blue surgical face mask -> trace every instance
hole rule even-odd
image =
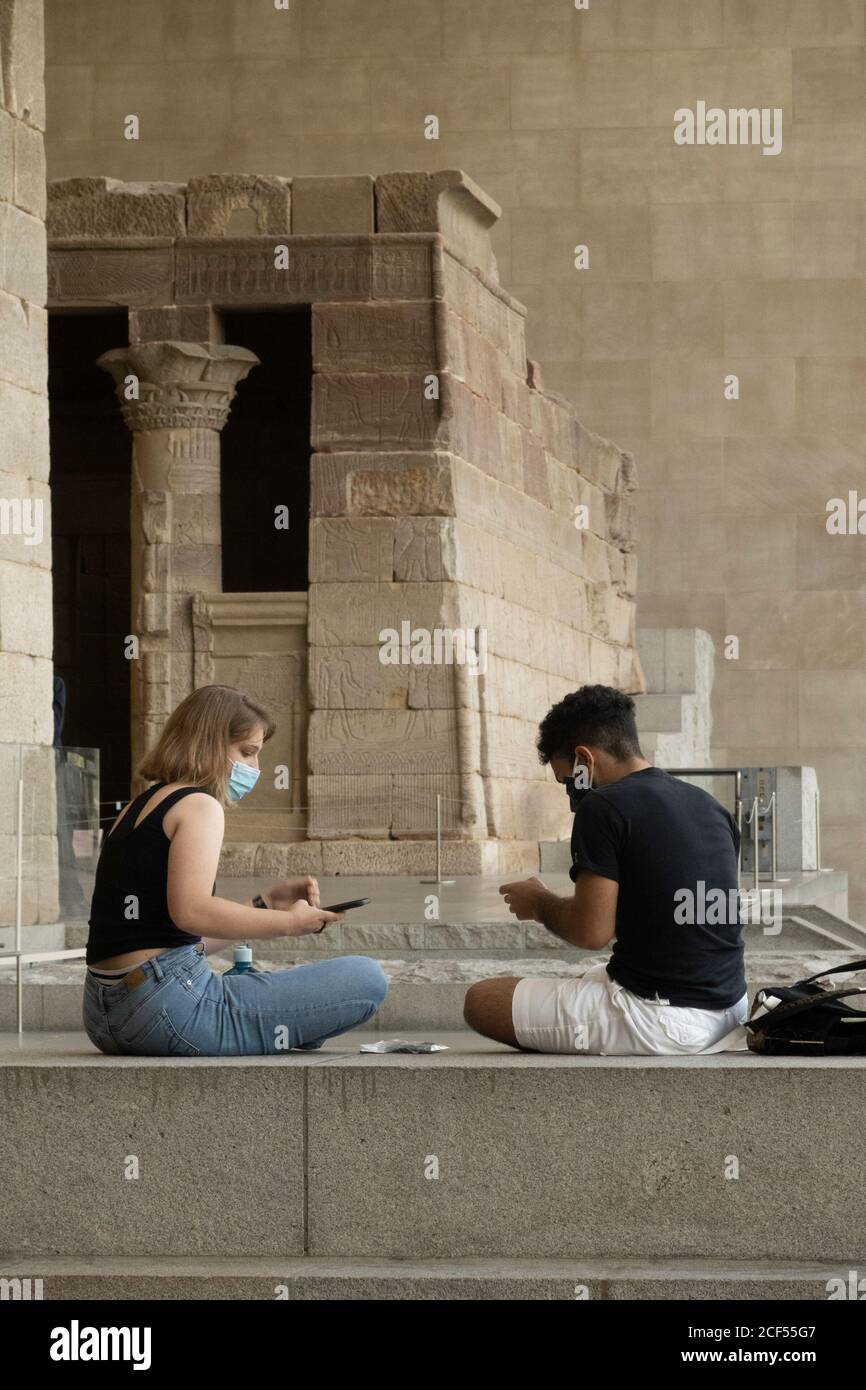
[[[227,788],[229,799],[234,802],[238,801],[254,787],[260,775],[259,770],[255,769],[244,763],[233,761],[227,784]]]
[[[576,779],[585,780],[586,769],[575,759],[571,776],[564,778],[564,784],[566,788],[572,812],[576,813],[582,801],[592,789],[592,775],[590,772],[590,786],[575,787]]]

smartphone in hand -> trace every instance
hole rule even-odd
[[[371,900],[368,898],[362,898],[331,905],[325,906],[323,910],[336,913],[342,912],[368,904]],[[317,929],[317,934],[321,933],[328,924],[323,922],[322,928]]]

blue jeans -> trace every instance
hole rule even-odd
[[[364,1023],[377,1011],[387,994],[388,980],[379,964],[367,956],[346,956],[284,970],[223,976],[211,970],[201,943],[171,949],[145,961],[134,974],[144,973],[144,980],[131,990],[123,983],[105,985],[87,974],[83,1002],[83,1026],[92,1043],[104,1053],[153,1056],[233,1056],[281,1054],[291,1049],[317,1049],[327,1039]]]

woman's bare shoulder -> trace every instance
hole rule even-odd
[[[188,822],[201,824],[205,826],[224,826],[225,814],[222,805],[211,793],[202,788],[192,787],[188,784],[176,784],[175,790],[189,786],[189,794],[181,798],[166,812],[163,824],[170,836],[178,826]]]

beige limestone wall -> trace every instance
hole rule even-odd
[[[528,307],[528,353],[542,362],[546,384],[570,397],[589,426],[635,452],[641,473],[640,624],[700,626],[711,633],[718,651],[714,704],[718,760],[814,763],[823,787],[825,861],[854,873],[853,915],[864,914],[866,829],[866,596],[866,537],[826,536],[825,502],[864,484],[863,0],[591,0],[584,11],[562,0],[299,0],[282,13],[264,0],[48,0],[50,173],[174,179],[225,168],[302,175],[464,167],[504,208],[493,235],[503,285]],[[783,109],[783,152],[767,158],[755,147],[675,146],[673,111],[697,103]],[[124,141],[121,121],[130,111],[141,116],[141,140]],[[721,381],[731,371],[740,377],[740,400],[725,401]],[[590,248],[589,269],[572,267],[577,244]],[[424,139],[425,117],[439,117],[439,140]],[[724,658],[727,634],[741,639],[738,660]]]
[[[44,171],[41,4],[2,0],[0,7],[0,494],[8,506],[0,518],[0,737],[6,742],[52,742],[50,527],[48,476],[45,205]],[[28,515],[33,520],[26,535]]]
[[[14,923],[16,906],[17,785],[20,774],[25,781],[22,922],[52,921],[57,910],[57,885],[53,762],[51,554],[47,389],[45,199],[43,45],[42,0],[0,0],[0,926]]]

